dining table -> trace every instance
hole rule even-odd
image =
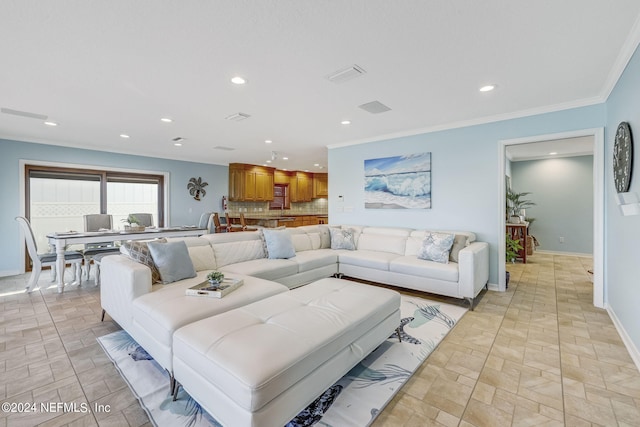
[[[162,228],[152,227],[148,227],[141,231],[117,230],[109,230],[89,232],[77,232],[73,231],[57,232],[53,232],[46,235],[49,244],[55,247],[56,257],[56,277],[58,293],[62,293],[65,285],[64,281],[65,261],[65,248],[70,245],[81,244],[113,242],[136,240],[149,240],[166,237],[178,237],[199,236],[208,233],[207,228],[200,228],[192,226],[181,226],[177,227],[168,227]]]

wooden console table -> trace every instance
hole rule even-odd
[[[526,250],[528,231],[528,223],[515,224],[507,223],[506,228],[507,235],[511,237],[514,240],[519,240],[522,247],[522,249],[518,251],[518,255],[517,258],[521,259],[525,265],[527,261],[527,250]]]

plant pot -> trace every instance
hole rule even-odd
[[[508,221],[509,223],[514,224],[520,224],[521,222],[520,217],[518,216],[511,216]]]

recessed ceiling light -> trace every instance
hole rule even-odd
[[[556,155],[559,153],[555,152],[550,152],[549,155]]]
[[[319,163],[315,163],[314,165],[315,167],[319,167],[320,166]]]
[[[237,85],[241,85],[246,83],[247,81],[243,77],[239,76],[234,76],[231,80],[231,82]]]
[[[496,85],[484,85],[486,86],[482,86],[479,90],[482,92],[488,92],[494,90],[496,87]]]
[[[288,160],[290,158],[286,157],[281,158],[284,160]]]
[[[349,120],[345,120],[341,121],[341,124],[344,125],[350,125],[351,123],[351,121]]]
[[[274,141],[270,140],[265,140],[266,145],[267,144],[270,144]]]
[[[162,122],[169,123],[173,122],[172,118],[164,117],[160,119]]]
[[[125,139],[130,138],[130,136],[126,134],[121,134],[119,135],[120,137]]]
[[[180,147],[183,145],[183,144],[179,142],[177,142],[173,144],[175,145],[173,146]]]
[[[45,121],[44,124],[48,126],[52,126],[53,127],[58,126],[58,123],[50,121]]]
[[[271,163],[272,161],[271,160],[267,160],[266,163]]]

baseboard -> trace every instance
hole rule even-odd
[[[18,275],[23,273],[17,270],[3,270],[5,271],[0,271],[0,277],[5,277]]]
[[[626,331],[610,306],[606,303],[605,307],[612,321],[623,341],[637,369],[640,371],[640,353],[638,349],[628,335]]]
[[[564,252],[556,251],[540,250],[536,249],[533,254],[538,253],[550,255],[562,255],[567,256],[586,257],[593,257],[593,254],[589,253]]]

